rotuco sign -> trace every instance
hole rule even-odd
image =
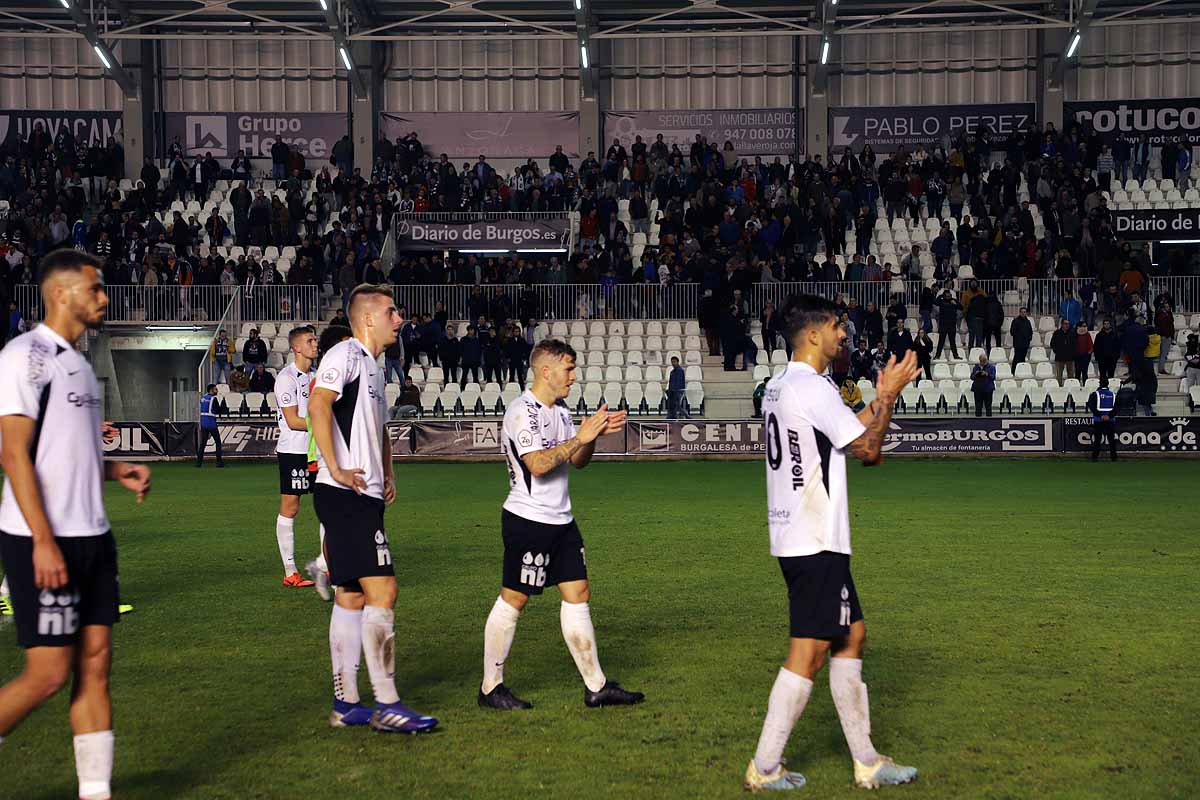
[[[1200,144],[1200,98],[1187,98],[1169,98],[1134,100],[1080,101],[1064,102],[1064,116],[1081,123],[1089,123],[1098,134],[1135,140],[1145,133],[1151,143],[1157,145],[1179,136],[1183,142],[1193,146]]]

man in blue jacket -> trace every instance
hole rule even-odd
[[[208,384],[205,394],[201,396],[199,405],[200,423],[198,438],[196,468],[202,467],[205,448],[210,437],[215,441],[217,468],[224,468],[222,446],[216,419],[218,403],[216,384]]]
[[[1117,454],[1115,436],[1116,404],[1116,393],[1109,388],[1109,383],[1107,379],[1102,379],[1099,387],[1088,397],[1087,406],[1092,415],[1092,462],[1098,461],[1101,447],[1102,439],[1107,438],[1112,462],[1117,460]]]
[[[668,419],[675,419],[681,416],[691,418],[684,403],[686,383],[685,370],[680,366],[679,357],[671,356],[671,369],[669,374],[667,394],[668,404]]]

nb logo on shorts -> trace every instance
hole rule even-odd
[[[39,596],[38,635],[55,636],[74,635],[79,629],[79,613],[76,607],[80,600],[79,592],[56,592],[44,589]]]
[[[379,567],[392,565],[392,559],[386,536],[382,530],[377,530],[375,536],[375,540],[377,552],[377,564]]]
[[[848,627],[851,623],[851,609],[848,601],[849,595],[847,587],[844,584],[841,590],[841,598],[840,611],[839,626],[844,627]]]
[[[309,489],[309,478],[306,470],[298,469],[291,469],[291,488],[298,490],[305,490]]]
[[[545,567],[549,565],[549,554],[526,552],[522,558],[522,566],[520,576],[520,582],[527,585],[539,587],[544,587],[547,577]]]

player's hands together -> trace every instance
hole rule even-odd
[[[894,355],[890,356],[886,365],[877,375],[877,395],[886,398],[889,403],[894,402],[900,391],[920,374],[920,368],[915,350],[909,350],[903,359],[898,362]]]
[[[69,579],[67,569],[61,551],[53,539],[46,541],[35,541],[33,548],[33,562],[35,577],[35,585],[40,589],[57,589],[67,584]]]
[[[391,505],[394,501],[396,497],[396,492],[394,476],[387,476],[384,480],[384,500],[386,505]]]
[[[119,429],[110,421],[106,420],[101,423],[100,431],[103,443],[111,443],[119,436]]]
[[[624,410],[618,410],[620,411],[608,412],[607,419],[607,425],[604,433],[616,433],[622,431],[625,427],[628,416],[628,411]]]
[[[361,468],[346,469],[339,468],[335,469],[330,469],[330,476],[338,483],[352,490],[361,495],[366,490],[366,482],[364,477],[365,471]]]
[[[609,415],[607,404],[602,404],[594,414],[584,419],[577,433],[579,440],[585,445],[593,442],[608,429]]]
[[[121,485],[135,493],[138,504],[141,504],[149,493],[151,488],[151,470],[144,465],[119,462],[112,466],[113,473],[112,477]]]

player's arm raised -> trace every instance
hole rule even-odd
[[[67,569],[49,522],[31,454],[36,425],[35,419],[21,415],[12,414],[0,417],[0,462],[19,508],[32,533],[35,583],[40,589],[57,589],[69,582]]]
[[[319,451],[334,480],[360,494],[367,487],[363,477],[364,470],[360,468],[346,469],[337,463],[333,439],[333,418],[332,405],[337,397],[335,391],[322,387],[317,387],[309,398],[308,410],[312,425],[311,433],[315,440]]]
[[[521,457],[523,462],[535,477],[542,477],[570,460],[577,468],[585,465],[590,460],[596,438],[606,430],[608,423],[607,405],[602,405],[598,411],[584,420],[573,438],[554,447],[527,453]]]
[[[882,461],[881,449],[892,415],[896,399],[902,389],[921,372],[915,351],[909,351],[903,360],[898,363],[893,355],[877,378],[877,398],[870,408],[859,414],[859,418],[866,427],[866,431],[846,446],[845,451],[869,467]],[[874,410],[868,419],[862,419],[870,409]]]

